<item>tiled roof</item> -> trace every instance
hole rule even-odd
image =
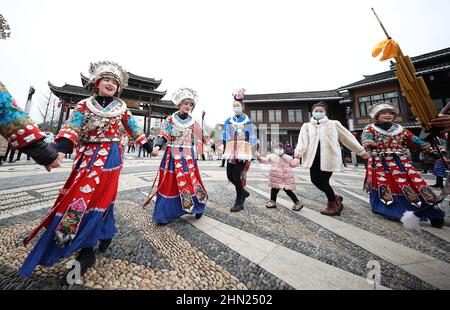
[[[332,100],[340,100],[344,98],[335,90],[329,90],[327,91],[299,92],[285,93],[263,94],[250,94],[245,96],[244,102],[272,102],[309,101]]]
[[[89,90],[83,87],[67,84],[65,84],[61,87],[55,86],[50,82],[48,82],[48,85],[52,91],[72,95],[86,96],[87,97],[91,96],[92,94]]]
[[[397,79],[395,75],[395,70],[391,70],[369,76],[367,76],[362,80],[356,82],[339,88],[340,90],[345,89],[349,90],[350,89],[360,88],[366,86],[373,85],[389,81],[392,81]],[[450,62],[446,62],[448,63],[443,63],[436,65],[426,67],[419,69],[416,73],[418,76],[431,73],[445,70],[450,69]]]
[[[149,78],[138,76],[129,72],[128,73],[130,80],[135,80],[148,82],[154,85],[154,88],[156,88],[160,85],[162,80],[156,80],[152,78]],[[81,80],[83,85],[87,82],[89,78],[82,73],[80,73]]]
[[[413,57],[411,57],[411,61],[415,64],[439,58],[444,58],[450,56],[450,48],[446,48],[444,49],[443,49],[424,54]],[[395,64],[394,62],[392,66],[391,64],[391,69],[395,68]]]
[[[149,82],[158,86],[160,85],[162,80],[158,80],[151,78],[141,76],[133,74],[134,73],[128,72],[128,74],[131,80],[132,79],[139,80]]]
[[[69,84],[66,84],[60,87],[55,86],[49,82],[48,83],[49,87],[53,90],[63,93],[71,95],[83,95],[90,96],[92,93],[87,89],[83,87]],[[162,97],[166,95],[166,91],[161,91],[146,89],[131,87],[127,87],[123,89],[125,90],[124,91],[136,92],[140,92],[158,96],[162,98]]]
[[[62,94],[71,95],[77,97],[81,97],[86,98],[92,95],[90,91],[85,88],[78,86],[74,85],[66,84],[60,87],[56,86],[49,82],[48,83],[49,87],[55,95],[59,93]],[[176,106],[170,101],[165,100],[161,100],[155,103],[152,103],[152,106],[158,106],[170,108],[176,108]],[[166,92],[157,92],[164,96]],[[132,92],[133,88],[126,88],[126,90],[131,90]],[[140,90],[142,89],[138,89],[136,90]],[[155,92],[157,91],[153,91],[151,92]]]

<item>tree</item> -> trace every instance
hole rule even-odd
[[[38,102],[38,110],[43,120],[39,125],[41,129],[49,129],[52,131],[57,125],[58,120],[61,112],[58,108],[58,97],[54,97],[50,90],[49,93],[44,93],[40,100]]]
[[[1,14],[0,15],[0,39],[6,39],[10,37],[10,28],[7,22]]]

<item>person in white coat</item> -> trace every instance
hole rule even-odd
[[[343,208],[343,196],[336,195],[329,182],[333,172],[343,172],[343,166],[341,152],[340,143],[364,159],[369,159],[370,155],[357,140],[352,133],[348,130],[338,121],[328,119],[326,115],[327,107],[324,102],[319,102],[312,107],[312,117],[310,122],[304,124],[301,128],[297,145],[295,151],[295,157],[302,158],[302,166],[310,169],[310,175],[312,183],[320,190],[326,194],[328,201],[327,207],[321,211],[322,214],[330,216],[340,215]]]

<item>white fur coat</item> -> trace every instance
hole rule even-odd
[[[320,140],[320,146],[321,170],[331,172],[339,172],[343,171],[342,155],[339,142],[359,156],[365,153],[364,147],[360,144],[350,131],[345,128],[339,121],[330,120],[326,117],[319,121],[312,119],[310,123],[305,123],[301,128],[297,145],[295,151],[302,159],[302,167],[309,168],[312,166],[315,157],[319,142]]]

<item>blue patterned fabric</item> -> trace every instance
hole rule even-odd
[[[140,128],[136,122],[136,121],[134,117],[130,118],[127,122],[127,123],[133,134],[133,135],[137,133],[140,129]]]
[[[225,121],[224,126],[223,132],[222,139],[228,142],[234,139],[234,136],[239,134],[235,127],[232,125],[230,120],[233,119],[234,122],[241,123],[246,119],[246,115],[242,115],[238,118],[235,116],[229,118]],[[258,144],[258,140],[256,134],[256,128],[252,120],[249,118],[247,123],[243,129],[243,133],[245,133],[245,140],[249,142],[252,147]]]
[[[156,197],[156,200],[152,218],[156,223],[160,223],[165,224],[170,222],[188,213],[183,210],[181,201],[180,196],[170,197],[165,196],[158,193]],[[168,152],[172,148],[167,148],[160,164],[160,169],[164,169],[167,157],[169,155],[168,173],[173,174],[175,171],[173,152]],[[194,203],[194,207],[192,210],[192,214],[201,214],[205,211],[206,204],[199,202],[196,195],[193,195],[192,198]],[[183,169],[185,173],[189,172],[185,158],[183,156],[182,161]],[[195,159],[195,153],[193,149],[190,149],[191,155]],[[183,148],[179,148],[181,154],[183,154]],[[197,170],[198,168],[197,163],[195,165]]]
[[[0,81],[0,126],[8,126],[12,124],[21,118],[29,116],[17,106],[13,98],[4,85]]]

